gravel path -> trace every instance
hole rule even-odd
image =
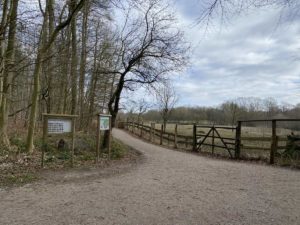
[[[114,130],[114,136],[143,153],[144,157],[143,163],[133,167],[128,171],[116,175],[103,177],[95,176],[91,179],[85,179],[88,173],[76,176],[82,176],[81,182],[64,180],[60,182],[41,181],[21,187],[8,190],[0,190],[0,224],[10,225],[17,224],[67,224],[119,224],[138,225],[154,224],[173,225],[178,224],[229,225],[266,225],[270,224],[295,225],[300,225],[300,172],[291,170],[260,165],[218,160],[166,149],[146,143],[135,138],[120,130]]]

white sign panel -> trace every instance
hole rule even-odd
[[[108,116],[100,116],[100,130],[110,130],[110,117]]]
[[[48,133],[51,134],[71,133],[72,131],[72,120],[62,119],[48,119]]]

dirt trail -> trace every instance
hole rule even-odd
[[[218,160],[195,156],[190,154],[170,150],[146,143],[135,138],[120,130],[114,130],[114,136],[143,153],[145,158],[143,163],[119,175],[101,177],[96,176],[92,179],[83,179],[88,174],[83,174],[82,182],[67,181],[63,182],[52,182],[48,180],[8,190],[0,190],[0,223],[9,225],[18,224],[106,224],[119,224],[138,225],[154,224],[173,225],[177,224],[242,225],[266,225],[270,224],[295,225],[300,225],[300,172],[291,170],[260,165]]]

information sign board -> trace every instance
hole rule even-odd
[[[71,133],[72,131],[72,120],[68,119],[50,119],[49,117],[48,122],[48,133],[50,134],[54,134]]]

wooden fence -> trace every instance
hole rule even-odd
[[[269,151],[269,163],[274,164],[275,160],[275,156],[278,150],[286,150],[286,145],[287,137],[278,137],[276,131],[278,121],[295,121],[300,122],[300,119],[278,119],[276,120],[256,120],[238,121],[237,126],[200,125],[187,123],[183,123],[173,124],[174,128],[172,132],[166,130],[162,124],[151,123],[151,125],[147,125],[142,123],[137,123],[132,121],[122,122],[120,126],[125,129],[134,134],[153,143],[170,147],[178,148],[197,152],[201,152],[203,147],[206,146],[211,147],[211,154],[215,155],[215,149],[223,149],[226,154],[235,159],[246,158],[242,157],[241,152],[254,150],[261,151]],[[248,122],[269,122],[272,124],[271,128],[272,132],[270,137],[254,137],[242,135],[242,129]],[[190,135],[178,134],[178,127],[183,125],[187,125],[191,126],[192,131]],[[231,137],[226,136],[224,130],[230,130],[232,135]],[[263,147],[263,142],[270,143],[270,147]],[[248,143],[257,143],[254,146]],[[281,145],[280,143],[286,143]]]
[[[300,119],[275,119],[271,120],[250,120],[238,121],[236,136],[237,138],[236,143],[237,141],[236,150],[236,157],[240,159],[241,151],[245,150],[244,151],[248,150],[250,151],[254,150],[263,151],[269,151],[269,162],[270,164],[274,164],[275,160],[275,156],[278,151],[281,150],[286,150],[286,148],[287,136],[281,137],[280,138],[277,134],[278,125],[277,127],[278,122],[300,122]],[[242,133],[242,128],[247,126],[244,125],[251,123],[267,123],[271,123],[271,135],[268,137],[259,137],[243,136]],[[259,143],[259,147],[257,144],[250,144],[253,143]],[[268,143],[269,145],[270,146],[264,148]],[[246,142],[247,144],[243,143]]]
[[[174,133],[170,132],[166,132],[163,126],[163,124],[160,125],[160,129],[157,129],[156,126],[158,124],[152,123],[151,123],[150,127],[149,125],[145,125],[142,123],[130,122],[126,122],[122,127],[132,133],[140,137],[156,144],[168,146],[176,148],[182,148],[188,150],[193,150],[193,138],[192,136],[184,135],[179,135],[177,131],[177,125],[175,125]]]

